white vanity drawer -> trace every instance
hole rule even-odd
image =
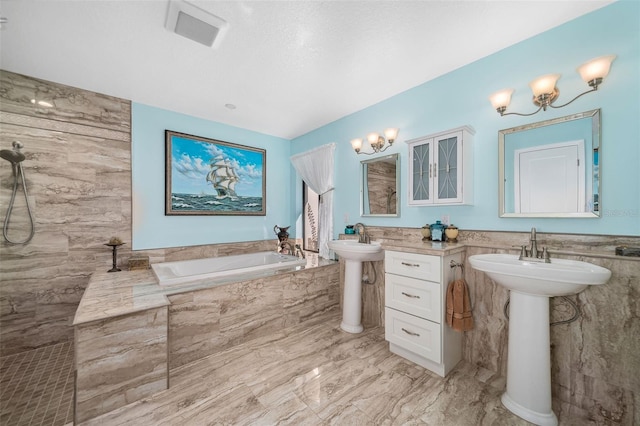
[[[419,355],[436,363],[441,363],[441,326],[439,324],[404,313],[391,308],[385,308],[385,339],[407,350]]]
[[[441,278],[441,258],[437,256],[391,251],[386,251],[385,256],[385,272],[402,275],[419,279],[440,282]]]
[[[386,306],[420,317],[439,323],[441,322],[442,303],[441,298],[441,287],[440,283],[415,279],[403,276],[387,273],[385,276],[385,301]]]

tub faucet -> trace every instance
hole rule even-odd
[[[299,244],[294,245],[288,241],[281,241],[278,246],[281,250],[280,254],[289,254],[304,259],[306,258],[304,252]]]
[[[283,241],[279,243],[280,254],[285,254],[294,255],[295,253],[295,249],[291,242],[287,241]]]
[[[361,243],[366,243],[366,244],[370,243],[370,239],[366,232],[366,229],[364,224],[360,223],[356,223],[354,226],[354,231],[355,229],[357,233],[358,231],[359,236],[358,242]],[[362,229],[359,232],[358,229],[358,228]]]
[[[530,247],[528,251],[526,245],[521,246],[521,250],[519,260],[524,260],[538,262],[550,263],[550,256],[548,251],[544,246],[542,252],[539,252],[537,247],[536,228],[532,226],[530,237]]]

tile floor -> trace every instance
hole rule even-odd
[[[417,425],[462,426],[493,425],[517,426],[530,424],[507,411],[501,404],[499,398],[505,386],[504,378],[462,361],[445,379],[389,352],[383,328],[371,328],[358,335],[348,334],[339,329],[340,314],[332,313],[320,324],[290,329],[286,336],[266,336],[171,371],[170,389],[88,421],[82,425],[185,426],[216,425]],[[69,342],[15,355],[0,358],[0,425],[71,425],[73,414],[73,344]],[[596,423],[582,419],[569,419],[561,412],[558,419],[561,426],[591,425]]]
[[[7,356],[0,358],[0,424],[4,426],[41,425],[53,426],[62,425],[72,422],[73,418],[73,345],[71,341],[18,354]]]
[[[489,372],[462,362],[445,380],[389,352],[382,328],[369,329],[356,336],[339,330],[339,315],[333,314],[322,324],[297,328],[281,338],[264,337],[171,371],[170,389],[86,422],[85,425],[273,425],[277,424],[300,425],[529,425],[504,409],[499,400],[505,379],[495,377]]]

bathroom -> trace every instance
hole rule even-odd
[[[460,243],[484,243],[468,248],[465,256],[498,250],[507,251],[528,242],[530,227],[537,227],[538,237],[557,252],[606,267],[613,272],[612,279],[598,290],[589,289],[575,297],[583,316],[578,321],[551,329],[554,408],[560,411],[561,424],[574,424],[571,419],[588,419],[583,424],[637,424],[640,418],[639,345],[640,264],[634,259],[613,257],[616,245],[640,246],[640,126],[640,79],[639,4],[622,1],[611,4],[291,140],[88,91],[3,71],[0,142],[3,150],[19,139],[24,145],[27,184],[34,209],[36,234],[27,245],[1,245],[0,330],[0,355],[4,358],[53,346],[66,361],[72,356],[73,328],[71,324],[91,275],[99,266],[111,266],[111,251],[103,245],[114,235],[126,242],[118,251],[122,263],[133,253],[149,256],[152,262],[215,256],[274,248],[273,225],[291,225],[291,238],[301,238],[302,182],[290,165],[289,157],[332,142],[336,142],[333,238],[337,238],[347,224],[364,222],[372,240],[420,240],[420,227],[446,216],[460,229]],[[503,129],[596,109],[602,110],[602,193],[600,217],[592,219],[500,218],[498,212],[498,132]],[[173,217],[164,215],[164,133],[166,129],[267,149],[267,215],[251,217]],[[465,125],[474,127],[474,199],[471,205],[448,207],[415,207],[407,205],[408,140]],[[349,140],[392,126],[400,128],[398,139],[386,153],[400,154],[400,215],[396,217],[360,217],[359,156],[350,147]],[[463,344],[464,365],[481,367],[488,377],[499,377],[506,372],[506,322],[502,310],[508,293],[466,264],[465,274],[474,307],[475,330],[465,333]],[[538,75],[550,72],[563,73],[558,85],[564,97],[587,89],[574,69],[587,59],[606,54],[617,54],[609,75],[597,92],[590,94],[559,110],[551,109],[531,117],[499,116],[488,101],[489,94],[506,87],[516,88],[510,109],[527,113],[534,109],[527,83]],[[364,289],[364,328],[381,326],[381,282]],[[34,92],[55,93],[57,99],[67,99],[57,111],[31,107],[28,101]],[[11,191],[10,164],[2,160],[0,167],[3,211]],[[15,230],[28,227],[24,209],[18,205],[11,220]]]

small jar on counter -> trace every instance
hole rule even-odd
[[[440,222],[442,221],[438,220],[437,220],[435,224],[430,225],[431,237],[432,241],[445,241],[445,235],[444,231],[445,229],[445,225]]]
[[[449,242],[455,243],[457,242],[457,238],[459,234],[459,230],[455,225],[451,224],[445,229],[446,241]]]

